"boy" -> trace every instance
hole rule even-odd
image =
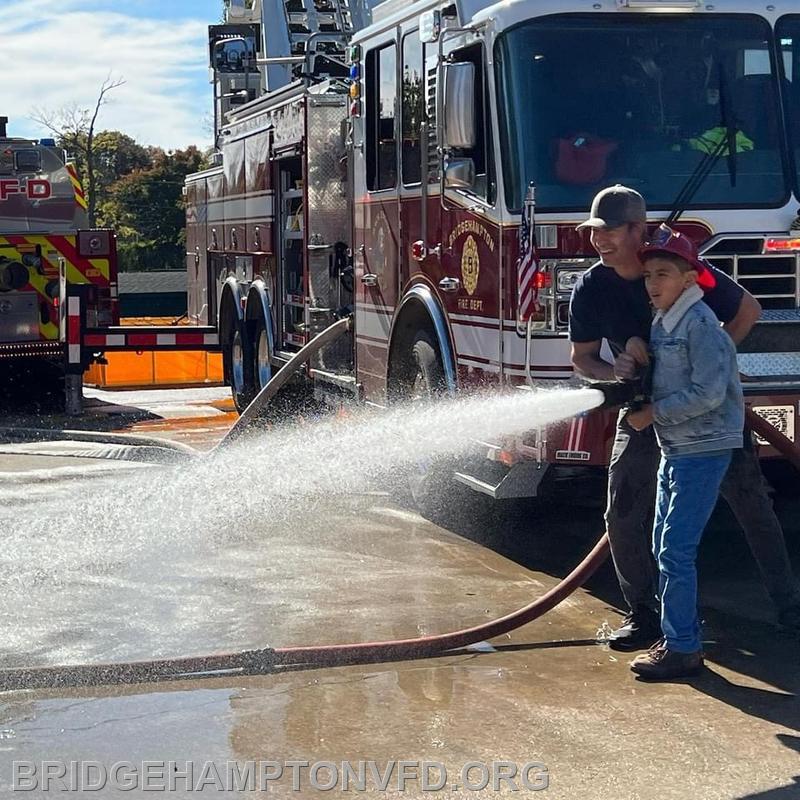
[[[696,554],[700,538],[714,508],[733,450],[743,447],[744,407],[734,345],[702,298],[714,285],[714,277],[697,254],[694,244],[683,235],[662,226],[655,241],[641,250],[646,290],[656,311],[651,330],[650,351],[654,357],[652,403],[627,415],[627,422],[637,431],[653,424],[661,451],[652,546],[658,567],[663,640],[631,663],[631,670],[645,678],[664,681],[697,673],[703,665],[697,605]],[[625,348],[640,364],[648,361],[647,347],[642,339],[632,337]]]

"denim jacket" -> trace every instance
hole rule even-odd
[[[703,293],[698,286],[687,288],[666,313],[659,311],[653,321],[650,344],[654,359],[652,395],[655,429],[664,456],[688,455],[743,447],[744,404],[734,344],[710,308],[702,301]]]

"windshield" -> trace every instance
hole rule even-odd
[[[736,142],[733,155],[725,150],[697,191],[689,207],[768,206],[785,203],[787,190],[782,157],[779,106],[771,47],[771,31],[766,21],[754,16],[680,15],[585,15],[569,14],[530,20],[498,38],[497,57],[506,199],[509,207],[518,211],[527,182],[536,182],[538,207],[553,210],[586,210],[597,189],[617,181],[640,190],[651,208],[669,209],[705,154],[721,141]]]
[[[782,58],[781,59],[784,72],[783,86],[786,118],[788,122],[795,174],[795,192],[800,197],[800,15],[790,15],[781,19],[777,26],[777,39]]]

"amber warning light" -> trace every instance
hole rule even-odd
[[[766,238],[763,250],[764,253],[777,252],[795,252],[800,251],[800,236],[793,238]]]

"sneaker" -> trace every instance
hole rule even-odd
[[[616,651],[628,652],[636,650],[647,649],[657,642],[662,636],[659,618],[655,612],[646,607],[639,607],[634,611],[630,612],[623,620],[621,625],[609,635],[608,642],[610,648]]]
[[[779,623],[782,627],[796,632],[800,632],[800,603],[786,607],[779,612],[778,619]]]
[[[671,680],[695,675],[702,669],[704,662],[702,651],[690,653],[682,653],[670,650],[663,640],[650,649],[647,653],[637,656],[630,664],[631,670],[643,678],[651,680]]]

